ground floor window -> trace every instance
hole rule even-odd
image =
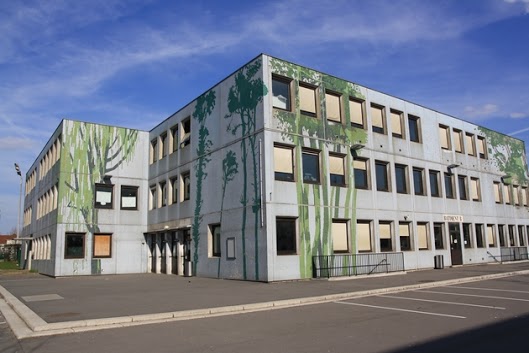
[[[221,229],[220,224],[212,224],[214,225],[210,225],[210,247],[211,251],[210,253],[212,257],[220,257],[221,255],[221,241],[220,237],[221,233]]]
[[[408,251],[412,250],[412,244],[410,232],[410,223],[406,222],[400,222],[399,225],[399,231],[400,243],[401,251]]]
[[[296,236],[296,218],[289,218],[277,217],[276,220],[276,245],[277,255],[295,255],[297,251]]]
[[[358,252],[372,252],[371,231],[371,221],[365,220],[357,220],[357,234],[358,248]]]
[[[65,259],[84,258],[85,256],[84,252],[85,234],[83,233],[65,233]]]
[[[494,247],[496,246],[495,242],[494,225],[489,225],[491,224],[487,225],[487,243],[489,247]]]
[[[389,252],[393,251],[392,240],[392,234],[391,230],[392,226],[391,222],[380,222],[379,225],[380,250],[380,251],[385,252]]]
[[[429,249],[428,234],[429,234],[428,229],[428,223],[420,223],[418,224],[417,225],[417,230],[418,242],[419,250],[425,250]]]
[[[94,234],[94,238],[93,240],[94,244],[93,249],[93,258],[106,258],[111,257],[111,252],[112,234]]]
[[[332,228],[333,250],[334,253],[345,253],[349,251],[348,232],[347,226],[347,222],[343,220],[332,220]]]
[[[443,224],[441,223],[435,223],[434,226],[434,235],[435,249],[439,250],[440,249],[444,249],[443,234]]]

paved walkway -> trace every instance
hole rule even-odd
[[[491,264],[409,272],[404,274],[375,277],[366,277],[343,280],[315,280],[273,283],[261,283],[201,278],[187,278],[170,275],[147,274],[54,278],[30,274],[26,276],[0,276],[0,308],[18,338],[73,332],[98,329],[230,314],[295,306],[355,297],[474,281],[529,273],[529,261],[509,264]]]

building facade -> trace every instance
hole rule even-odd
[[[441,255],[447,265],[495,262],[505,248],[527,249],[529,222],[528,174],[524,142],[392,96],[266,55],[260,55],[148,132],[64,120],[27,174],[23,235],[31,237],[32,267],[52,276],[149,272],[175,274],[191,273],[199,276],[264,281],[313,278],[315,256],[402,252],[406,270],[434,267],[434,256]]]

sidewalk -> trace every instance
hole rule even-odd
[[[143,274],[58,278],[31,275],[26,277],[0,276],[0,293],[6,301],[0,307],[18,338],[123,326],[222,315],[311,304],[347,298],[408,290],[523,274],[529,274],[529,261],[508,264],[491,264],[409,272],[404,274],[376,277],[366,277],[343,280],[315,280],[273,283],[261,283],[191,277],[187,278],[170,275]],[[9,319],[14,316],[20,317],[18,324]],[[25,325],[26,328],[13,328],[13,325]],[[16,314],[4,312],[12,308]]]

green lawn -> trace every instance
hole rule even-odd
[[[15,270],[19,269],[17,262],[7,261],[0,261],[0,270]]]

